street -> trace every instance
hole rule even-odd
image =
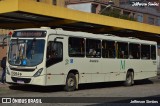
[[[63,86],[52,86],[46,87],[36,86],[32,86],[20,85],[14,86],[6,84],[3,85],[2,83],[0,86],[0,97],[44,97],[66,97],[66,98],[71,97],[79,97],[80,101],[78,102],[82,103],[78,105],[92,105],[96,104],[93,100],[97,97],[101,98],[103,99],[98,101],[107,102],[113,102],[117,103],[127,99],[143,97],[160,97],[160,76],[156,76],[158,77],[150,78],[149,80],[145,80],[135,81],[135,83],[133,86],[127,87],[123,86],[123,82],[112,82],[102,83],[88,84],[84,84],[79,86],[79,90],[71,92],[65,92],[63,88]],[[74,103],[78,101],[72,101],[73,100],[67,101],[70,103],[64,104],[65,98],[61,98],[59,98],[61,103],[54,103],[57,105],[64,105],[68,106],[73,105],[72,102]],[[87,101],[90,101],[94,103],[87,103]],[[84,101],[85,98],[86,96],[86,100]],[[74,100],[74,98],[70,98],[72,99]],[[127,101],[127,103],[129,102],[131,101]],[[80,99],[81,97],[82,99],[82,100]],[[158,101],[159,102],[160,104],[160,101]]]
[[[113,100],[112,96],[113,97],[120,97],[116,100],[115,98],[114,102],[118,102],[124,99],[135,97],[137,98],[140,97],[160,97],[160,91],[159,93],[160,87],[160,77],[155,77],[157,78],[152,78],[149,80],[145,80],[137,81],[136,80],[134,85],[130,87],[124,87],[122,83],[123,82],[109,82],[105,83],[89,84],[80,85],[79,90],[71,92],[66,92],[63,90],[63,86],[52,86],[48,87],[32,86],[27,86],[23,85],[17,86],[11,86],[6,84],[6,86],[2,85],[0,85],[5,87],[0,87],[0,97],[42,97],[83,97],[83,98],[85,97],[89,99],[93,99],[87,97],[100,97],[100,98],[104,97],[103,99],[106,97],[108,97]],[[112,102],[114,101],[107,101],[108,102]],[[71,102],[73,101],[69,101],[69,103]],[[82,102],[84,101],[80,101],[80,103]],[[63,101],[64,100],[60,101],[63,102]],[[105,101],[103,101],[103,102],[107,102]],[[73,103],[75,102],[74,100]],[[129,102],[128,100],[127,103]],[[82,104],[85,105],[87,104]],[[92,105],[94,104],[89,104]],[[64,99],[66,98],[62,98]],[[94,102],[93,100],[92,102]]]
[[[16,86],[7,85],[6,87],[1,87],[0,90],[0,96],[2,97],[6,96],[4,97],[145,97],[149,96],[160,95],[160,91],[159,93],[160,87],[160,78],[156,78],[158,79],[145,80],[137,81],[136,80],[134,85],[130,87],[124,87],[122,82],[112,82],[102,83],[90,84],[86,84],[80,85],[79,90],[71,92],[65,92],[63,88],[63,86],[51,86],[47,87],[35,86],[29,86],[24,85]]]

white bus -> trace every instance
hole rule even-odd
[[[157,76],[157,43],[152,41],[147,41],[134,38],[126,38],[115,36],[108,34],[95,34],[83,32],[79,32],[65,31],[62,29],[53,29],[42,27],[41,28],[23,29],[15,30],[11,38],[8,50],[7,66],[6,71],[6,82],[13,84],[27,84],[44,86],[57,85],[65,85],[66,91],[72,91],[78,88],[78,84],[91,83],[101,82],[118,81],[124,81],[125,85],[129,86],[133,84],[134,80],[145,79],[151,77]]]

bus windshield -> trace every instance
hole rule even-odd
[[[8,61],[9,59],[9,64],[19,66],[35,66],[41,63],[43,59],[44,52],[44,48],[45,42],[43,39],[12,39],[10,43],[9,50],[9,56]]]

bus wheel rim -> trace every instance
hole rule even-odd
[[[131,77],[132,76],[128,75],[127,80],[128,83],[131,83]]]
[[[73,87],[74,85],[74,79],[73,78],[69,78],[68,81],[68,85],[69,87]]]

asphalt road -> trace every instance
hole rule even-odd
[[[48,87],[30,86],[23,86],[25,85],[17,86],[11,86],[1,87],[0,90],[0,97],[45,97],[49,97],[50,99],[54,100],[58,100],[60,103],[56,103],[56,105],[61,105],[61,101],[62,102],[77,103],[77,99],[78,99],[78,103],[84,102],[83,103],[83,105],[95,105],[95,103],[96,101],[96,104],[100,104],[102,102],[111,102],[118,103],[125,102],[129,103],[133,98],[148,97],[160,97],[160,78],[158,77],[154,78],[149,79],[151,80],[147,80],[135,81],[135,82],[134,86],[128,87],[124,87],[122,84],[122,82],[110,82],[106,83],[88,84],[80,85],[80,86],[79,90],[72,92],[66,92],[63,90],[63,86],[52,86]],[[66,98],[68,98],[71,97],[67,102]],[[65,104],[66,106],[70,105],[69,106],[72,104]],[[57,97],[61,97],[57,99],[56,99]],[[50,98],[51,97],[56,97],[54,98]],[[56,102],[54,101],[53,101],[51,102]],[[76,97],[77,97],[79,98],[75,98]],[[158,101],[159,102],[160,104],[160,101]],[[92,102],[94,103],[89,103]]]
[[[157,101],[156,100],[157,96],[158,97],[158,101],[160,104],[160,76],[156,76],[158,77],[150,78],[149,80],[145,80],[135,81],[134,85],[130,87],[127,87],[123,86],[122,82],[112,82],[102,83],[90,84],[86,84],[80,85],[79,90],[71,92],[65,92],[63,88],[63,86],[52,86],[48,87],[32,86],[27,86],[23,85],[19,86],[11,86],[7,84],[5,85],[0,85],[0,97],[37,97],[35,98],[42,97],[48,97],[46,98],[55,104],[53,105],[64,106],[62,105],[69,106],[75,106],[75,104],[73,104],[78,102],[78,105],[101,105],[107,102],[116,103],[122,103],[123,102],[128,103],[132,100],[139,100],[142,96],[143,100],[146,100],[145,97],[155,97],[150,99]],[[41,106],[39,105],[33,104],[36,106]],[[49,105],[49,106],[54,104],[46,104]]]

